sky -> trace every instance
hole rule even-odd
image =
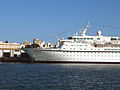
[[[96,35],[96,31],[98,30],[102,30],[102,34],[110,36],[120,36],[120,0],[0,0],[0,41],[4,41],[3,42],[7,40],[11,42],[15,42],[22,43],[26,40],[30,41],[32,43],[33,38],[38,38],[38,39],[52,42],[57,40],[56,36],[59,38],[68,36],[72,35],[76,32],[80,32],[82,25],[84,29],[84,26],[87,25],[88,20],[91,23],[90,28],[87,32],[88,35]],[[97,26],[98,25],[103,25],[118,27],[116,28],[105,28]],[[65,35],[60,34],[58,33],[63,33],[61,32],[65,32]],[[67,32],[68,30],[72,32]]]

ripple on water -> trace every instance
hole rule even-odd
[[[17,64],[3,63],[1,64],[0,65],[0,89],[23,90],[31,89],[40,90],[80,90],[80,89],[83,90],[104,90],[108,89],[111,90],[116,90],[120,89],[120,65],[99,65],[93,64],[95,65],[85,64],[45,64]]]

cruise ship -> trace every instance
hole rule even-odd
[[[58,47],[46,47],[28,48],[24,48],[25,52],[31,57],[33,61],[38,62],[71,62],[76,63],[74,62],[81,63],[120,63],[120,37],[116,36],[103,36],[101,30],[97,31],[97,35],[96,36],[92,36],[86,35],[86,31],[87,31],[89,27],[89,23],[84,29],[80,31],[81,33],[79,36],[77,33],[73,36],[67,38],[69,39],[62,39],[58,41]]]

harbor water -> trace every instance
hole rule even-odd
[[[0,63],[0,90],[120,90],[120,64],[97,64],[34,64],[8,63]]]

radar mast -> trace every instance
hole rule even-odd
[[[90,22],[88,22],[87,27],[86,25],[85,29],[80,30],[81,34],[81,36],[85,36],[85,34],[87,30],[89,27]]]

